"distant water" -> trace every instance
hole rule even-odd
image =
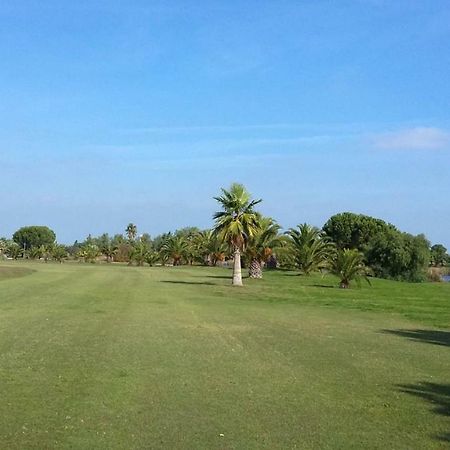
[[[445,282],[450,282],[450,275],[444,275],[443,277],[442,275],[442,280]]]

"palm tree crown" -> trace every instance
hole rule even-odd
[[[233,183],[228,191],[222,188],[222,195],[214,198],[221,204],[223,211],[216,212],[213,217],[216,222],[214,230],[221,238],[231,246],[239,248],[241,251],[245,246],[247,241],[255,235],[258,229],[258,225],[257,216],[253,207],[263,200],[251,200],[251,195],[242,184]]]
[[[136,239],[137,233],[137,227],[135,224],[131,223],[129,223],[125,230],[129,241],[132,241]]]
[[[332,256],[334,250],[334,246],[330,242],[323,234],[320,230],[305,223],[297,226],[297,229],[292,228],[286,233],[290,238],[296,265],[305,275],[309,275],[311,272],[323,269],[327,267],[330,256]]]

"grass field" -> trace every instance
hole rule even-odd
[[[416,285],[380,280],[348,291],[336,289],[336,280],[330,277],[300,277],[290,272],[268,272],[263,280],[247,280],[244,288],[231,288],[229,270],[212,268],[145,268],[99,265],[26,263],[0,263],[0,449],[147,449],[151,448],[216,449],[442,449],[450,446],[450,283]]]

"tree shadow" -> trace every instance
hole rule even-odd
[[[163,280],[159,281],[162,283],[173,284],[192,285],[207,285],[211,286],[218,285],[217,283],[208,282],[192,281],[185,281],[167,280]]]
[[[313,287],[324,288],[337,289],[337,286],[331,285],[324,285],[318,284],[314,284],[310,286]]]
[[[232,277],[231,275],[225,276],[227,275],[199,275],[194,277],[201,278],[207,278],[224,279],[231,279]]]
[[[400,392],[415,396],[427,401],[432,404],[432,411],[437,414],[450,417],[450,384],[441,384],[425,382],[421,382],[416,384],[398,385],[397,386]],[[434,437],[444,442],[450,442],[450,433],[443,433]]]
[[[415,341],[424,342],[437,345],[444,346],[450,346],[450,331],[430,330],[418,329],[406,330],[382,330],[383,333],[388,333],[407,338],[410,340]]]

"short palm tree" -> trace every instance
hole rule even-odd
[[[326,268],[334,252],[334,246],[323,234],[320,230],[305,223],[297,226],[297,229],[292,228],[286,233],[289,237],[297,268],[304,274],[308,275],[315,271],[321,270]]]
[[[228,244],[233,253],[233,277],[232,284],[236,286],[242,286],[241,256],[241,252],[246,248],[246,244],[254,237],[257,232],[259,227],[256,213],[253,208],[262,200],[252,200],[250,194],[242,184],[233,183],[228,191],[222,188],[222,195],[214,198],[219,202],[222,207],[222,211],[216,212],[213,217],[215,221],[214,231],[219,237],[221,241]]]
[[[85,262],[95,263],[97,258],[101,253],[100,250],[97,245],[93,244],[85,244],[79,251],[76,257],[84,259]]]
[[[224,261],[227,250],[226,245],[213,230],[208,229],[197,233],[193,240],[193,244],[195,249],[195,253],[197,258],[202,264],[215,266],[218,261]]]
[[[111,263],[113,260],[114,256],[117,252],[119,248],[115,245],[111,239],[107,240],[109,241],[104,242],[100,249],[102,253],[106,258],[107,263]]]
[[[187,240],[183,236],[179,235],[169,235],[165,240],[161,248],[160,254],[164,258],[172,259],[173,265],[176,266],[181,265],[183,259],[185,259],[189,254],[189,244]]]
[[[146,254],[145,261],[149,266],[153,266],[154,265],[159,261],[160,261],[160,257],[159,253],[153,250],[149,250]]]
[[[31,259],[39,259],[43,256],[43,252],[40,246],[36,246],[34,247],[33,247],[29,250],[28,255]]]
[[[45,262],[47,262],[51,255],[51,250],[48,246],[44,245],[41,245],[39,248],[41,254],[41,258],[43,258]]]
[[[282,240],[279,234],[280,226],[271,218],[258,215],[258,223],[259,227],[253,238],[248,243],[246,250],[246,255],[250,261],[249,270],[249,278],[262,278],[262,264],[268,260],[272,256],[274,248],[282,245]]]
[[[336,254],[330,265],[331,272],[340,278],[340,288],[349,288],[352,280],[356,281],[359,286],[361,279],[365,279],[370,285],[370,281],[367,276],[368,272],[368,268],[364,265],[362,253],[355,249],[344,249],[336,252]]]
[[[23,250],[16,242],[10,241],[7,246],[5,252],[6,255],[11,258],[15,260],[22,256],[23,254]]]
[[[139,240],[133,244],[130,254],[130,263],[135,261],[138,266],[143,266],[145,261],[146,261],[147,255],[149,251],[149,247],[147,243],[145,241]]]
[[[57,244],[53,246],[52,251],[52,257],[57,261],[61,263],[63,262],[65,258],[67,258],[68,253],[66,247],[63,245]]]

